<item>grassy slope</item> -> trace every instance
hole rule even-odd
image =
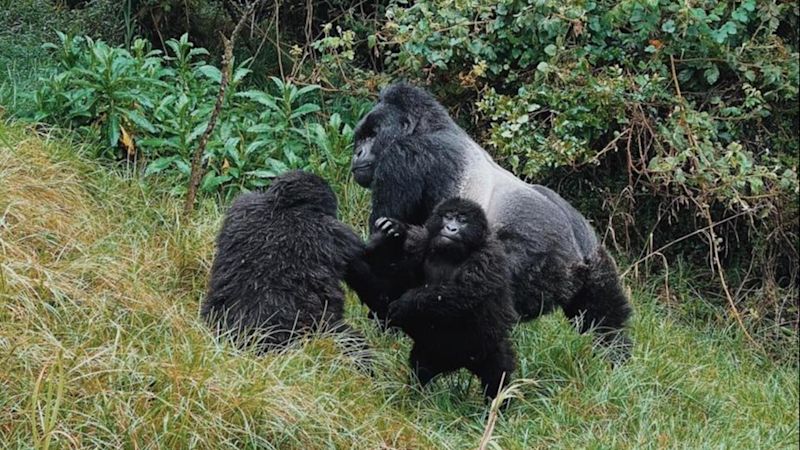
[[[280,354],[259,358],[215,342],[197,318],[220,212],[208,201],[190,224],[179,225],[180,202],[151,193],[134,181],[124,180],[76,156],[75,148],[12,125],[0,125],[0,443],[11,447],[87,447],[225,448],[476,448],[488,413],[478,398],[476,381],[463,374],[438,381],[424,393],[405,385],[408,342],[399,336],[379,334],[363,317],[363,311],[351,297],[348,317],[368,335],[376,353],[375,376],[368,376],[338,352],[332,337],[318,337]],[[635,288],[634,356],[628,364],[613,371],[593,352],[589,338],[577,336],[559,314],[519,327],[516,333],[520,361],[518,399],[498,420],[493,443],[502,448],[616,448],[651,447],[796,448],[798,444],[798,368],[775,366],[750,351],[736,329],[721,330],[710,325],[681,323],[657,303],[654,288]],[[347,220],[365,215],[364,194],[346,186],[338,186]]]

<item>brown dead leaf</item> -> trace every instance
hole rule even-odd
[[[128,158],[132,158],[136,154],[136,150],[133,138],[126,130],[121,124],[120,126],[121,135],[120,137],[120,141],[127,154]]]

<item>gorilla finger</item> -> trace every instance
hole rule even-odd
[[[389,220],[388,218],[384,217],[380,217],[374,222],[375,227],[381,229]]]

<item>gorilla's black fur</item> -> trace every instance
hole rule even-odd
[[[484,212],[478,204],[468,200],[455,198],[444,201],[436,208],[423,227],[410,226],[396,220],[384,218],[377,219],[378,227],[368,245],[368,252],[383,251],[382,261],[404,261],[407,268],[415,269],[416,285],[388,306],[388,316],[391,323],[406,332],[415,341],[410,356],[411,367],[423,387],[436,375],[466,368],[480,378],[486,395],[492,399],[504,383],[508,382],[515,367],[515,355],[508,335],[517,319],[510,296],[510,274],[503,248],[491,235]]]
[[[463,197],[476,201],[486,212],[490,226],[507,251],[512,275],[512,295],[516,312],[527,321],[560,306],[569,317],[579,321],[581,332],[594,327],[603,340],[611,341],[619,337],[627,349],[624,326],[631,313],[631,307],[622,289],[615,263],[601,244],[586,219],[558,194],[544,186],[527,184],[502,168],[451,119],[444,108],[425,90],[405,84],[396,84],[384,89],[378,102],[356,127],[352,172],[357,183],[372,190],[371,225],[378,217],[392,217],[411,224],[422,224],[439,201],[452,197]],[[387,288],[389,300],[402,291],[402,284]],[[377,316],[385,316],[386,303],[373,304]]]
[[[340,281],[345,279],[358,289],[364,275],[358,273],[358,267],[366,264],[360,259],[365,245],[354,231],[337,220],[337,200],[329,185],[317,175],[294,170],[276,178],[266,191],[249,193],[239,196],[230,207],[217,240],[217,251],[211,271],[209,290],[201,311],[202,316],[221,331],[229,333],[241,344],[257,343],[263,351],[285,344],[300,332],[316,329],[322,324],[342,332],[348,329],[342,322],[344,299]]]

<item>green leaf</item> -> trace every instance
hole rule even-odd
[[[208,126],[208,119],[196,126],[188,136],[187,141],[191,143],[201,136],[206,130]]]
[[[273,178],[279,175],[278,171],[272,170],[255,170],[246,172],[244,174],[252,177],[268,179],[269,178]]]
[[[268,142],[264,140],[256,140],[249,144],[246,148],[245,152],[245,156],[248,156],[255,151],[268,145]]]
[[[663,32],[670,33],[670,34],[674,32],[676,28],[676,26],[674,20],[669,20],[663,23],[661,28]]]
[[[221,75],[222,77],[221,71],[217,68],[211,65],[204,65],[196,69],[199,73],[217,83],[221,83]]]
[[[315,104],[308,103],[303,105],[302,105],[294,110],[290,116],[290,119],[294,119],[320,110],[319,106]]]
[[[247,132],[256,134],[265,133],[269,133],[273,131],[274,127],[268,124],[263,123],[261,124],[257,124],[250,127],[246,130]]]
[[[216,175],[212,172],[208,172],[204,177],[201,183],[201,190],[207,192],[211,192],[216,190],[219,186],[232,179],[232,177],[228,175]]]
[[[119,140],[120,135],[119,122],[119,116],[113,113],[109,115],[109,119],[107,125],[107,131],[108,143],[110,147],[116,147]]]
[[[715,84],[719,77],[719,70],[717,66],[713,64],[703,72],[707,82],[711,85]]]
[[[245,68],[240,67],[234,72],[233,77],[233,82],[236,83],[240,81],[246,76],[252,72],[252,70]]]
[[[276,99],[267,93],[263,91],[255,90],[247,90],[249,91],[240,92],[234,95],[237,97],[240,97],[249,99],[261,104],[275,111],[279,112],[282,110],[277,106]]]
[[[157,149],[164,147],[172,148],[176,149],[180,148],[179,144],[172,139],[154,138],[145,138],[137,141],[139,146]]]
[[[138,127],[142,129],[151,133],[156,133],[156,129],[154,125],[142,115],[138,112],[134,110],[130,110],[125,113],[126,117]]]
[[[179,156],[172,156],[170,157],[165,157],[159,158],[151,162],[147,167],[145,174],[146,176],[161,172],[173,163]]]
[[[279,174],[290,170],[289,166],[285,163],[282,161],[272,158],[268,158],[267,162],[270,167],[274,170],[278,172]]]
[[[318,90],[320,87],[319,85],[308,85],[306,86],[301,88],[297,90],[296,96],[298,97],[311,92]]]
[[[544,52],[548,55],[551,56],[555,56],[557,52],[557,47],[551,43],[544,48]]]
[[[190,165],[185,161],[182,159],[176,159],[175,161],[175,165],[179,172],[185,176],[189,176],[191,171]]]

